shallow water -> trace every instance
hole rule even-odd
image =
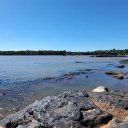
[[[58,76],[65,73],[76,70],[85,68],[92,69],[106,69],[111,68],[109,69],[115,68],[111,65],[106,65],[112,63],[116,64],[122,59],[127,59],[125,58],[93,58],[93,57],[91,58],[87,56],[0,56],[0,77],[1,83],[3,82],[7,82],[9,83],[18,81],[16,82],[18,82],[22,81],[38,79],[38,78],[50,76]],[[76,61],[79,62],[84,62],[82,63],[75,63]]]
[[[15,85],[16,86],[18,87],[20,83],[21,84],[25,84],[29,82],[29,84],[33,84],[34,81],[36,82],[34,84],[38,84],[42,78],[49,77],[57,77],[61,75],[65,74],[69,72],[74,72],[79,70],[88,69],[94,70],[96,72],[103,72],[106,70],[113,70],[124,71],[128,71],[128,66],[124,67],[126,68],[120,69],[117,68],[113,65],[119,65],[119,61],[124,59],[128,59],[125,57],[112,57],[108,58],[104,57],[95,58],[87,56],[0,56],[0,89],[5,89],[9,88]],[[106,78],[106,75],[98,76],[98,78],[94,79],[93,78],[97,77],[95,73],[93,77],[90,81],[88,80],[80,80],[75,81],[79,86],[83,84],[88,83],[87,88],[93,87],[99,81],[104,85],[106,82],[107,78],[109,78],[109,83],[111,83],[110,86],[115,84],[114,80],[109,77]],[[100,80],[96,80],[97,79],[98,79]]]
[[[38,99],[40,99],[46,96],[51,95],[56,95],[61,93],[62,92],[70,90],[78,90],[76,89],[82,90],[84,89],[89,90],[94,88],[100,85],[105,86],[109,88],[116,89],[128,89],[128,79],[120,80],[104,74],[106,70],[107,71],[114,70],[119,71],[123,71],[128,72],[128,67],[126,64],[125,68],[117,68],[113,65],[119,65],[119,61],[121,60],[128,59],[128,57],[112,57],[108,58],[100,57],[95,58],[87,56],[0,56],[0,108],[5,108],[1,110],[0,109],[0,114],[6,115],[15,111],[17,111],[22,108]],[[74,75],[72,79],[63,78],[63,75],[70,72],[83,72],[84,70],[84,74]],[[55,77],[54,79],[46,80],[42,79],[46,77]],[[91,69],[92,70],[87,70],[87,69]],[[1,94],[1,92],[5,92]]]

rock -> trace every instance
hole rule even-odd
[[[90,76],[86,75],[86,79],[87,78]]]
[[[106,88],[102,86],[99,86],[98,93],[97,92],[93,91],[88,94],[86,91],[69,91],[57,96],[49,96],[39,101],[37,101],[24,109],[18,112],[11,115],[0,121],[0,125],[5,127],[8,128],[94,128],[98,127],[103,128],[128,128],[128,93],[123,91],[111,91],[106,90]],[[94,89],[95,90],[98,88]],[[101,126],[103,125],[104,127]]]
[[[56,78],[53,77],[47,77],[43,78],[43,80],[51,80]]]
[[[119,118],[117,119],[124,120],[127,116],[128,118],[128,110],[127,112],[128,104],[128,96],[127,92],[123,92],[119,91],[118,92],[114,91],[113,92],[97,93],[92,92],[89,94],[92,100],[95,104],[98,107],[103,111],[105,111],[112,114],[113,116]]]
[[[109,72],[105,72],[105,74],[110,75],[124,75],[126,73],[124,72],[111,71],[107,71]]]
[[[126,79],[127,77],[126,73],[124,72],[111,71],[107,71],[109,72],[105,72],[105,74],[110,75],[118,79]]]
[[[106,128],[128,128],[128,123],[126,122],[121,122],[116,118],[114,118],[110,123],[108,127]]]
[[[75,63],[85,63],[87,62],[75,61]]]
[[[120,74],[118,75],[114,75],[112,76],[118,79],[126,79],[126,77],[124,75]]]
[[[108,92],[108,89],[103,86],[100,86],[98,87],[91,91],[94,92]]]
[[[120,63],[124,64],[128,64],[128,60],[121,60]]]
[[[20,111],[14,114],[10,115],[4,119],[0,121],[0,124],[7,127],[8,128],[41,128],[39,127],[48,128],[74,128],[86,128],[84,127],[92,128],[104,123],[106,123],[112,119],[112,115],[102,111],[97,107],[95,105],[90,98],[86,91],[69,91],[71,92],[66,92],[60,95],[56,96],[49,96],[43,99],[32,104],[23,110]]]
[[[119,65],[115,67],[119,68],[124,68],[126,66],[124,65]]]

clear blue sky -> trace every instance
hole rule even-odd
[[[0,0],[0,50],[27,50],[25,49],[32,50],[40,50],[38,49],[47,50],[62,50],[81,51],[103,49],[112,49],[114,48],[119,49],[123,49],[128,48],[128,0]]]

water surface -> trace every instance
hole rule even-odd
[[[90,90],[98,86],[105,86],[111,89],[128,89],[128,79],[120,80],[117,79],[112,77],[105,74],[106,71],[112,71],[110,70],[119,71],[123,71],[128,72],[128,67],[126,64],[125,68],[116,68],[115,65],[119,65],[119,61],[121,60],[128,59],[128,57],[100,57],[95,58],[87,56],[0,56],[0,103],[1,101],[0,107],[5,109],[1,110],[0,111],[1,114],[5,115],[5,111],[7,115],[8,114],[18,110],[35,101],[49,95],[56,95],[69,90],[78,90],[76,89],[83,90],[83,89]],[[84,70],[84,74],[75,75],[72,79],[65,78],[63,79],[63,75],[68,73],[75,72],[80,72]],[[46,77],[54,77],[54,79],[46,80],[43,79]]]

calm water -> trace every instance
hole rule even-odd
[[[115,67],[106,65],[112,63],[118,64],[119,60],[126,59],[126,57],[124,58],[91,58],[87,56],[0,56],[0,78],[1,82],[10,82],[21,81],[38,79],[38,78],[50,76],[58,76],[62,74],[80,69],[108,69],[108,68],[112,69]],[[84,63],[75,63],[77,61],[82,62],[86,62]],[[127,71],[127,68],[126,69]]]
[[[26,105],[27,105],[33,102],[37,99],[41,99],[45,96],[52,95],[56,95],[62,92],[70,90],[77,90],[77,89],[81,90],[85,89],[89,90],[94,88],[97,86],[102,85],[110,88],[117,89],[128,89],[128,79],[120,80],[117,79],[107,75],[105,75],[105,71],[109,71],[113,70],[122,71],[128,72],[128,68],[127,64],[126,67],[122,69],[117,68],[113,65],[119,65],[119,61],[121,60],[128,59],[128,57],[122,58],[113,57],[107,58],[96,58],[85,56],[0,56],[0,94],[1,96],[1,92],[5,92],[3,96],[1,97],[0,95],[0,107],[5,108],[0,113],[4,115],[4,111],[7,114],[13,112],[13,108],[18,108],[16,109],[22,108]],[[84,70],[87,69],[91,69],[91,71],[86,71],[87,74],[83,74],[79,75],[73,77],[73,79],[63,79],[58,81],[59,78],[63,75],[70,72],[79,72],[79,70]],[[55,79],[49,80],[44,80],[42,79],[46,77],[56,77]],[[10,107],[11,111],[7,112]],[[81,63],[75,63],[77,62],[83,62]]]

